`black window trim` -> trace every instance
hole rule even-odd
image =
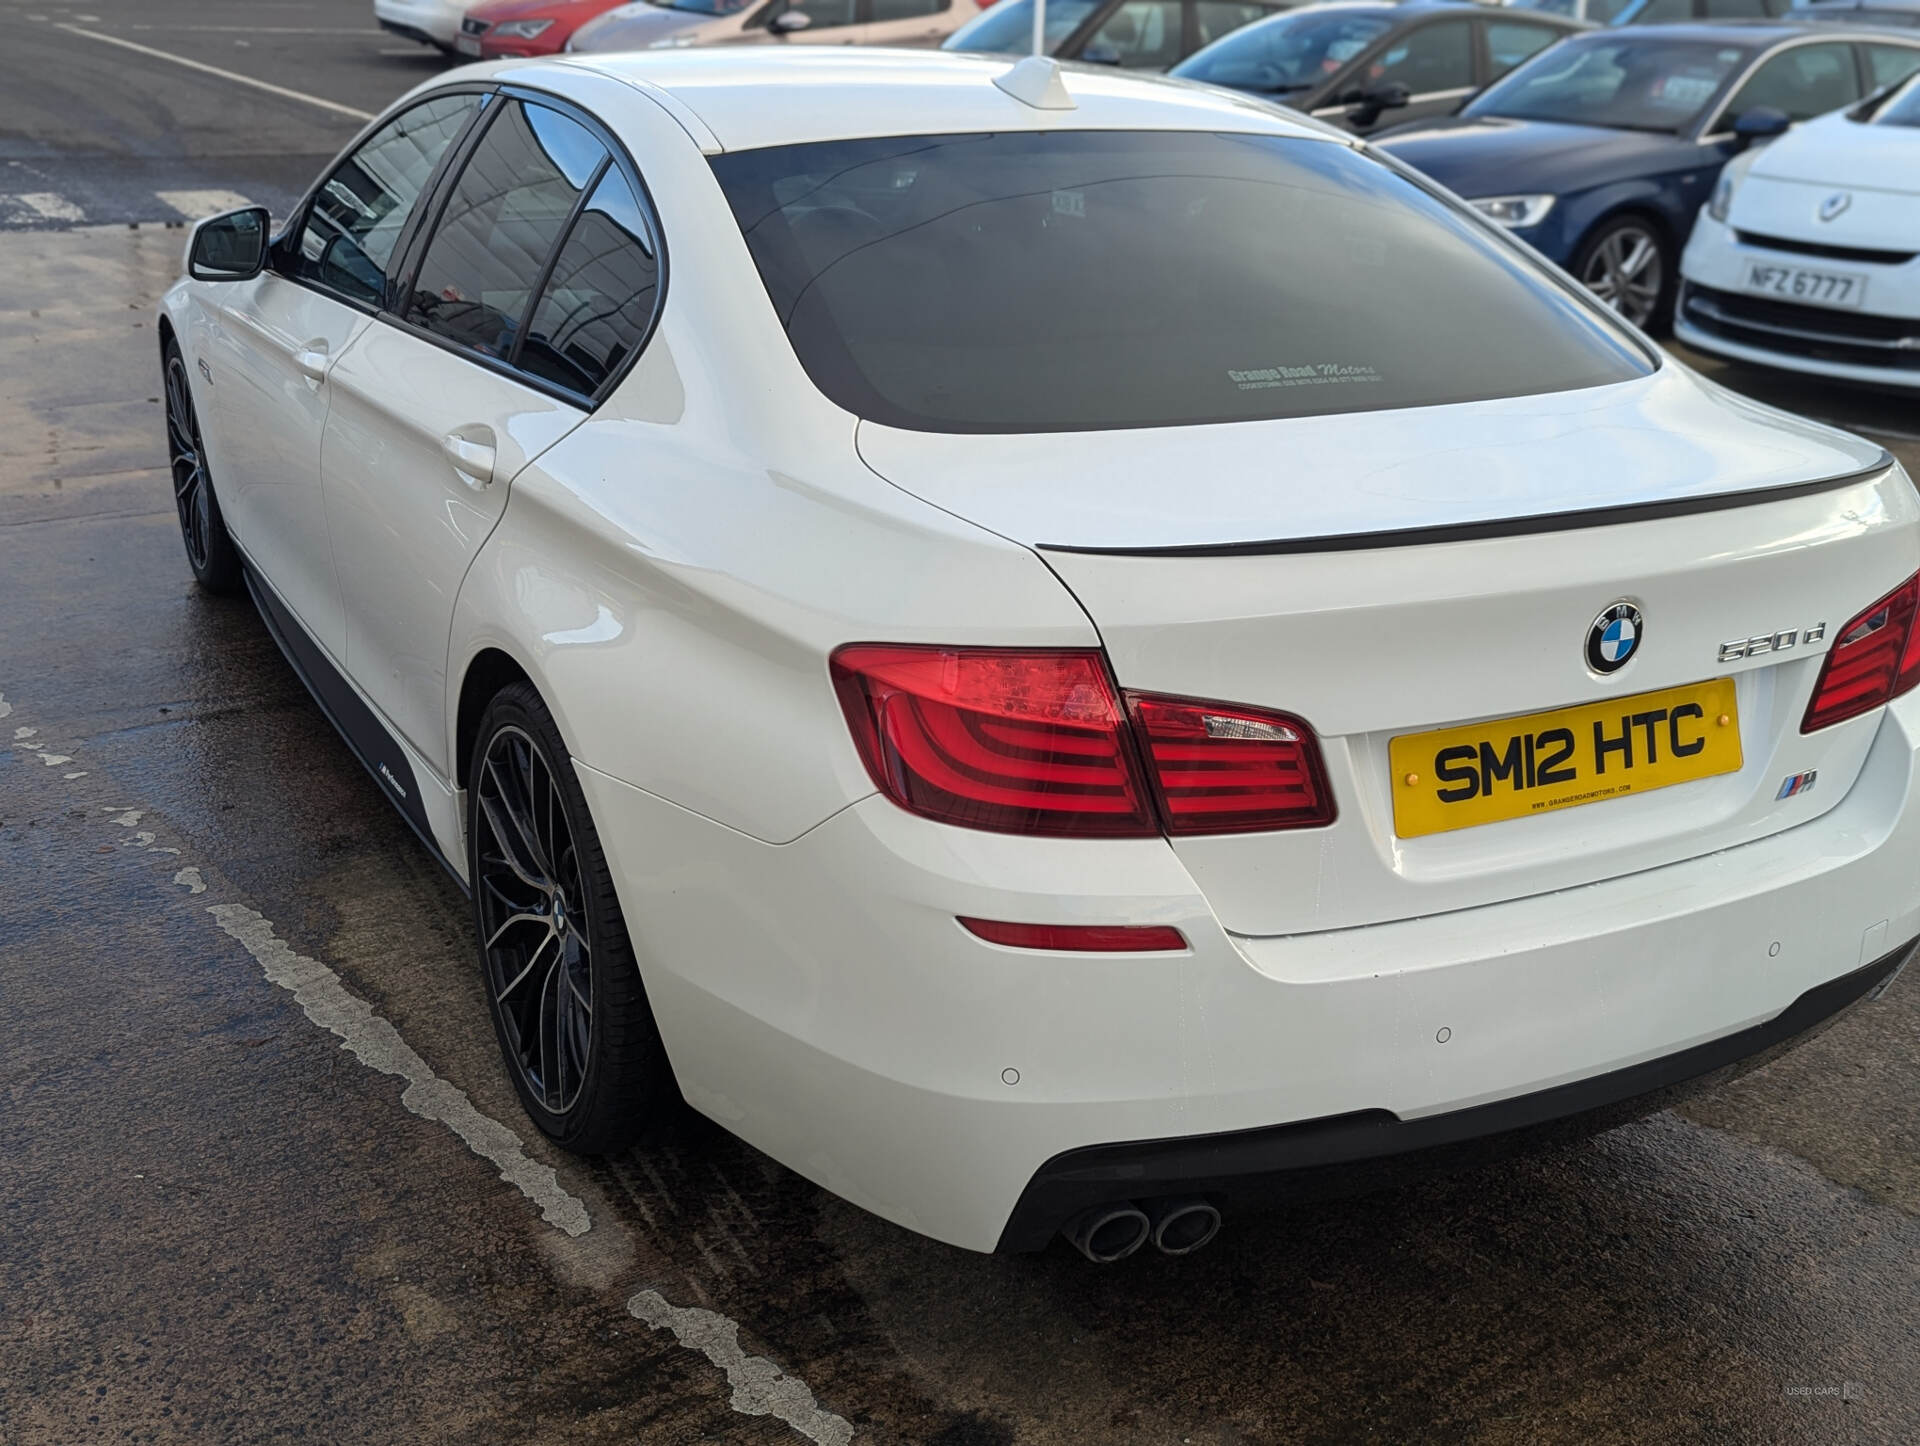
[[[631,188],[651,233],[656,263],[655,299],[648,322],[625,360],[589,395],[521,370],[509,360],[491,357],[411,323],[389,306],[374,312],[375,319],[526,387],[591,414],[619,387],[651,342],[664,311],[669,277],[668,248],[659,212],[634,160],[609,127],[570,99],[530,86],[509,83],[487,87],[501,98],[546,106],[585,126],[607,152],[559,233],[528,302],[527,319],[537,304],[591,192],[616,164]],[[411,290],[431,235],[436,233],[456,179],[494,116],[504,112],[504,105],[487,105],[481,113],[487,123],[475,126],[461,139],[459,162],[435,173],[433,189],[418,214],[432,213],[432,225],[421,224],[407,240],[410,249],[398,274],[406,279],[390,293],[389,301],[398,302]],[[516,358],[524,339],[524,327],[517,332],[513,354]]]
[[[396,263],[404,267],[413,240],[451,165],[477,131],[483,129],[493,108],[488,102],[499,88],[489,83],[464,82],[446,86],[392,108],[368,123],[328,162],[294,208],[281,232],[269,244],[269,269],[281,279],[373,317],[383,309],[309,278],[293,274],[295,251],[311,210],[324,186],[342,164],[378,132],[412,110],[450,96],[469,94],[481,96],[481,103],[443,153],[427,178],[401,231],[385,272],[389,295],[393,287]]]

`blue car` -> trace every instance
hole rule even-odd
[[[1660,325],[1670,316],[1681,250],[1726,161],[1746,146],[1855,100],[1920,68],[1920,36],[1819,24],[1726,23],[1606,29],[1573,36],[1528,61],[1447,118],[1392,128],[1374,142],[1449,188],[1563,266],[1635,325]]]

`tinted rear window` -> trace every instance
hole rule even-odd
[[[1335,143],[1236,134],[1061,131],[878,139],[789,146],[716,156],[712,163],[801,363],[824,394],[857,415],[900,428],[954,432],[1023,432],[1175,425],[1420,406],[1590,387],[1646,375],[1649,362],[1628,340],[1515,252],[1398,174]]]

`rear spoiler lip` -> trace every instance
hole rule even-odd
[[[1186,544],[1161,547],[1113,547],[1042,543],[1033,544],[1037,551],[1070,554],[1136,557],[1214,557],[1262,556],[1368,550],[1471,541],[1617,525],[1737,508],[1797,498],[1878,479],[1892,470],[1897,460],[1883,447],[1877,461],[1867,467],[1810,482],[1514,518],[1303,538],[1209,544]]]

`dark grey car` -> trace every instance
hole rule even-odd
[[[1246,27],[1188,58],[1171,71],[1176,76],[1258,94],[1365,135],[1384,125],[1452,113],[1471,95],[1566,35],[1589,28],[1581,22],[1542,12],[1424,0],[1395,5],[1384,0],[1350,0],[1306,7]]]

